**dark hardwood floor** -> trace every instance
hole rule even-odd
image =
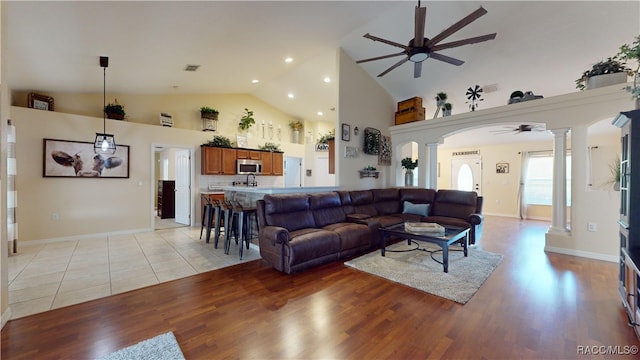
[[[544,252],[544,234],[549,224],[538,222],[523,222],[509,218],[487,217],[479,248],[504,255],[504,260],[468,303],[462,305],[346,267],[341,262],[326,265],[292,276],[279,273],[266,266],[259,260],[68,307],[9,321],[1,332],[1,359],[92,359],[168,331],[173,331],[187,359],[252,358],[257,359],[312,358],[335,359],[372,359],[382,358],[405,359],[443,358],[456,359],[587,359],[635,358],[633,355],[621,356],[584,355],[578,354],[578,347],[640,345],[626,319],[617,290],[617,264]]]

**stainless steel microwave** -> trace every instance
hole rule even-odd
[[[262,160],[237,159],[237,165],[236,174],[253,174],[258,175],[262,174]]]

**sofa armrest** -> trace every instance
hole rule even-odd
[[[483,215],[479,214],[471,214],[468,219],[469,223],[472,225],[478,225],[482,224],[484,218]]]
[[[370,218],[372,216],[365,214],[350,214],[345,216],[348,222],[351,222],[363,224],[368,224],[368,222],[366,219]]]
[[[265,226],[260,229],[258,238],[268,240],[273,247],[277,244],[283,244],[289,242],[290,238],[289,236],[289,232],[286,228],[274,226]]]

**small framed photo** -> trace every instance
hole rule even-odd
[[[52,97],[38,94],[34,93],[28,93],[28,107],[36,109],[50,111],[54,111],[54,100]]]
[[[349,157],[353,158],[357,157],[358,154],[357,147],[347,146],[345,148],[345,157]]]
[[[496,173],[499,174],[505,174],[509,173],[509,163],[504,162],[500,162],[496,164]]]
[[[342,135],[341,139],[344,141],[350,141],[350,125],[346,124],[342,124]]]

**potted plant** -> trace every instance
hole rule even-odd
[[[638,35],[632,45],[625,44],[620,47],[620,52],[616,55],[622,60],[634,60],[639,64],[635,71],[632,72],[633,80],[633,86],[627,86],[626,90],[630,92],[636,101],[636,108],[640,110],[640,86],[638,83],[638,78],[640,75],[640,35]]]
[[[114,101],[115,102],[107,104],[104,108],[104,111],[108,118],[110,119],[123,120],[125,116],[125,113],[124,106],[118,103],[116,98]]]
[[[272,152],[281,152],[279,145],[272,142],[267,142],[263,145],[258,147],[260,150]]]
[[[333,129],[326,134],[322,136],[318,139],[317,144],[328,144],[330,140],[334,140],[335,138],[335,129]]]
[[[218,120],[219,111],[216,109],[211,108],[206,106],[202,106],[200,109],[201,114],[201,118],[205,119]]]
[[[254,113],[248,109],[246,107],[244,110],[243,116],[242,116],[238,125],[238,128],[243,131],[247,131],[254,123],[255,125],[255,120],[253,117]]]
[[[418,165],[418,160],[417,158],[414,162],[411,157],[406,157],[401,160],[401,164],[402,168],[406,169],[405,176],[405,186],[413,186],[413,171]]]
[[[606,182],[606,185],[608,185],[612,186],[615,191],[619,191],[620,189],[621,170],[620,163],[620,157],[618,156],[613,162],[609,164],[610,176],[610,180]]]
[[[444,105],[447,99],[447,94],[443,92],[439,92],[436,96],[437,106],[441,109]]]
[[[593,65],[591,69],[583,72],[582,76],[575,81],[577,89],[582,90],[589,89],[626,82],[627,77],[627,73],[630,69],[626,68],[625,63],[618,60],[617,56],[610,57]]]
[[[297,121],[293,121],[289,122],[289,125],[292,130],[293,134],[293,143],[299,143],[299,134],[301,130],[302,132],[303,127],[303,123],[299,120],[295,120]]]
[[[209,141],[208,142],[203,144],[203,146],[220,147],[231,148],[232,146],[230,139],[226,137],[218,135],[216,135]]]
[[[443,116],[451,116],[452,104],[447,102],[443,106]]]

